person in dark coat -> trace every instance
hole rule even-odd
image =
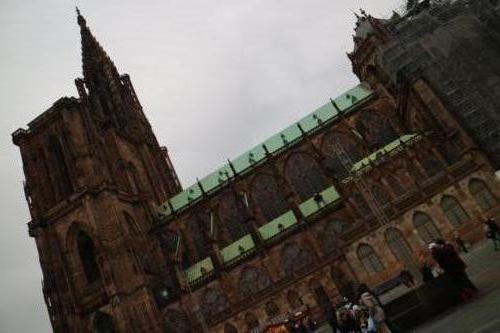
[[[466,246],[464,241],[462,240],[457,232],[455,232],[454,237],[455,243],[457,244],[458,248],[462,250],[464,253],[468,253],[468,250]]]
[[[483,222],[485,224],[486,238],[491,239],[493,243],[494,247],[494,251],[496,251],[499,249],[500,239],[500,230],[498,226],[495,221],[491,218],[488,218],[487,220]]]

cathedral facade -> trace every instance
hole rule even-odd
[[[445,58],[434,33],[439,28],[449,32],[465,23],[477,34],[469,38],[472,46],[476,40],[493,42],[485,56],[500,55],[495,35],[487,35],[499,7],[490,1],[473,1],[477,6],[460,7],[462,2],[434,3],[415,1],[406,13],[384,21],[363,13],[358,18],[353,52],[348,53],[361,84],[330,100],[307,116],[183,190],[165,148],[158,144],[128,76],[121,74],[92,34],[84,18],[78,13],[82,42],[83,77],[75,80],[79,98],[61,98],[25,128],[13,132],[14,143],[20,147],[26,179],[25,190],[32,219],[27,226],[38,248],[43,275],[43,292],[54,332],[255,332],[289,314],[306,309],[321,320],[331,305],[352,293],[361,282],[380,291],[404,269],[415,269],[420,253],[436,238],[452,239],[457,234],[470,244],[484,238],[481,219],[500,215],[500,182],[494,175],[499,163],[496,148],[488,144],[499,130],[493,89],[489,99],[483,99],[475,79],[460,81],[440,67]],[[440,17],[443,24],[424,28],[411,38],[412,23]],[[480,70],[491,76],[484,85],[494,85],[496,69],[486,59]],[[476,68],[472,59],[460,60],[465,51],[449,53],[458,59],[458,67]],[[410,43],[417,50],[430,46],[431,53],[416,59],[408,50]],[[480,114],[477,123],[467,117]],[[437,77],[435,68],[440,68],[442,77]],[[401,52],[397,61],[389,57]],[[480,127],[486,120],[488,128]]]

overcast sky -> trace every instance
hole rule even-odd
[[[140,100],[160,142],[168,147],[173,163],[184,186],[265,139],[357,83],[345,53],[351,50],[354,21],[352,10],[364,9],[376,16],[389,16],[391,10],[400,6],[402,0],[144,0],[79,0],[79,5],[90,27],[122,73],[129,73]],[[0,222],[0,332],[50,332],[50,326],[41,291],[41,275],[34,240],[28,237],[26,225],[29,215],[22,188],[22,164],[18,150],[11,142],[10,133],[26,124],[49,107],[59,97],[77,95],[73,80],[81,75],[80,38],[74,10],[74,1],[52,0],[36,1],[0,0],[0,148],[0,163],[2,218]]]

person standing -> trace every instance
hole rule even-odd
[[[484,222],[485,226],[486,238],[488,238],[492,240],[494,247],[494,251],[498,251],[500,243],[500,231],[498,226],[493,218],[489,218],[485,221]]]
[[[455,232],[454,234],[454,238],[456,245],[457,243],[458,248],[462,250],[464,253],[468,253],[468,250],[466,246],[464,241],[461,238],[458,233],[459,232]]]

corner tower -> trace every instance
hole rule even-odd
[[[156,207],[167,198],[179,192],[181,188],[165,148],[160,147],[138,100],[128,75],[120,75],[114,64],[91,32],[83,16],[78,12],[82,43],[83,77],[76,80],[79,97],[63,97],[30,123],[27,129],[19,129],[13,133],[13,141],[21,150],[25,175],[25,191],[30,211],[29,234],[35,238],[43,274],[43,292],[54,332],[161,332],[161,325],[151,290],[165,264],[161,253],[148,238],[147,233],[154,221]]]

